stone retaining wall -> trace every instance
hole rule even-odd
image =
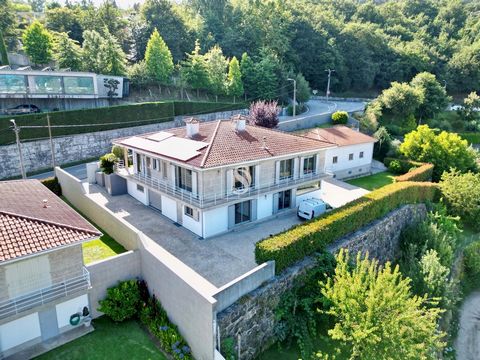
[[[272,344],[275,340],[275,331],[276,325],[275,310],[283,294],[293,287],[296,278],[315,266],[315,258],[308,258],[287,269],[282,273],[242,298],[234,304],[217,315],[217,322],[222,340],[230,337],[234,339],[237,347],[240,342],[240,359],[244,360],[253,359]],[[425,204],[406,205],[392,212],[358,231],[343,238],[329,247],[328,251],[335,252],[342,248],[348,248],[353,255],[360,250],[362,253],[369,252],[370,256],[376,258],[382,263],[396,257],[400,233],[405,227],[425,218],[427,213]]]

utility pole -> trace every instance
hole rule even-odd
[[[21,149],[20,139],[19,137],[20,127],[17,126],[15,121],[16,120],[12,119],[10,121],[13,125],[13,129],[15,133],[16,137],[16,141],[18,153],[19,154],[20,166],[21,174],[23,179],[26,179],[26,175],[23,162],[23,157]]]
[[[333,69],[328,69],[324,71],[327,72],[328,72],[328,76],[327,87],[326,93],[327,103],[330,93],[330,89],[331,73],[336,71]]]
[[[293,117],[297,116],[296,115],[296,80],[291,78],[286,79],[289,81],[292,81],[294,86],[293,99]]]
[[[49,136],[50,145],[51,149],[52,161],[52,166],[54,170],[56,165],[55,156],[55,150],[52,136],[51,127],[50,121],[49,114],[47,114],[47,121]]]

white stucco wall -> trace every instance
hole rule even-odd
[[[177,205],[176,201],[166,196],[162,196],[161,200],[162,204],[162,214],[169,218],[170,219],[175,222],[177,222]]]
[[[318,189],[310,192],[299,195],[297,193],[296,198],[296,206],[298,206],[302,200],[313,198],[320,199],[321,199],[323,190],[322,189]]]
[[[259,196],[257,200],[257,219],[259,220],[266,217],[271,216],[273,213],[273,194],[267,194],[265,195]]]
[[[88,296],[89,295],[85,294],[84,295],[67,301],[56,305],[57,322],[60,329],[66,326],[70,327],[70,316],[76,313],[82,313],[83,307],[87,306],[90,310]]]
[[[203,214],[204,232],[203,237],[207,238],[218,234],[224,232],[228,231],[228,207],[227,206],[205,211]]]
[[[362,166],[370,165],[372,161],[373,153],[373,143],[367,143],[365,144],[361,144],[348,146],[344,146],[332,149],[328,149],[326,152],[325,163],[325,169],[333,172],[346,170],[357,167]],[[333,164],[333,157],[338,156],[338,162],[335,164]],[[349,161],[349,154],[354,153],[354,159]],[[359,155],[361,151],[365,152],[363,158],[360,158]]]
[[[198,214],[198,221],[194,219],[189,216],[185,215],[184,206],[182,206],[182,225],[189,230],[200,236],[203,236],[202,231],[202,218],[201,214],[202,213]],[[198,209],[193,208],[195,212],[198,212]]]
[[[127,180],[127,186],[128,194],[129,194],[136,199],[145,205],[149,206],[148,195],[148,190],[144,185],[144,192],[137,190],[137,183],[130,181]]]
[[[0,326],[0,350],[5,351],[16,346],[28,341],[32,340],[41,336],[41,332],[40,327],[38,313],[35,312],[26,316],[7,323]]]

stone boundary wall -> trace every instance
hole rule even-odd
[[[68,136],[56,137],[53,139],[55,151],[56,165],[60,165],[99,157],[104,154],[110,151],[112,139],[136,135],[144,133],[163,130],[169,128],[183,126],[183,119],[187,116],[176,116],[173,121],[119,129],[87,133]],[[24,165],[27,173],[52,168],[52,162],[51,147],[49,139],[29,141],[21,143]],[[20,161],[16,144],[0,146],[0,179],[14,177],[20,175]],[[198,115],[194,116],[204,121],[213,121],[219,119],[227,119],[236,114],[246,112],[246,110],[236,110]]]
[[[99,306],[99,300],[106,298],[106,290],[110,287],[114,286],[120,281],[122,281],[137,278],[141,276],[140,254],[138,250],[136,251],[129,251],[110,258],[106,259],[86,265],[87,270],[89,271],[92,288],[89,293],[89,297],[92,317],[96,318],[104,314],[97,310]]]
[[[245,296],[228,308],[217,315],[217,322],[221,339],[233,338],[238,350],[238,346],[240,342],[240,359],[245,360],[253,359],[275,342],[275,329],[277,325],[275,310],[283,294],[293,287],[296,278],[315,266],[315,257],[309,257],[289,268],[276,277]],[[375,257],[382,263],[395,257],[397,252],[400,233],[407,226],[426,218],[426,207],[423,203],[414,205],[406,205],[394,211],[356,232],[345,237],[328,247],[328,251],[335,252],[342,248],[348,248],[353,255],[360,250],[362,253],[369,252],[370,257]]]

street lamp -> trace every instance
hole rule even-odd
[[[296,115],[296,80],[291,78],[287,78],[287,81],[292,81],[294,86],[293,99],[293,117],[297,116]]]
[[[15,121],[16,120],[12,119],[10,121],[13,125],[13,129],[15,133],[16,139],[17,148],[19,156],[20,162],[20,166],[21,174],[23,179],[26,179],[26,175],[23,162],[23,157],[21,149],[19,134],[20,130],[20,127],[17,126]]]
[[[326,94],[326,98],[327,102],[330,94],[330,87],[331,73],[336,71],[333,69],[328,69],[324,71],[327,72],[328,72],[328,78]]]

